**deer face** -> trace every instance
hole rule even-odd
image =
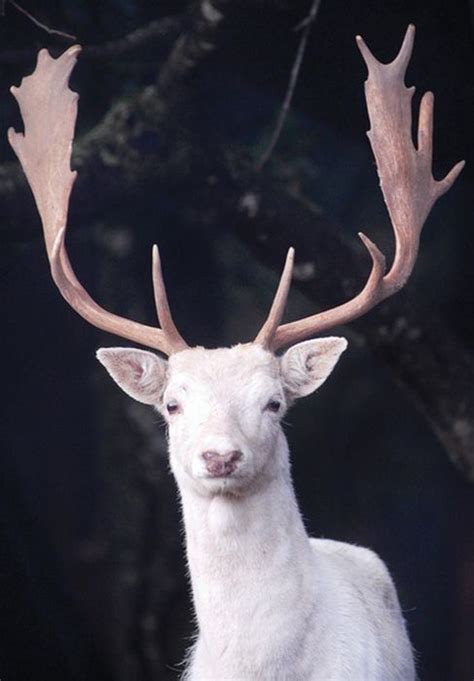
[[[287,399],[280,378],[279,362],[275,356],[258,346],[241,346],[213,350],[193,349],[181,352],[169,359],[169,378],[164,392],[161,410],[168,422],[171,465],[178,481],[184,472],[198,488],[208,492],[237,492],[259,478],[272,474],[271,468],[282,464],[276,461],[270,463],[271,455],[277,448],[277,441],[281,434],[280,419],[286,409]]]
[[[98,358],[121,388],[133,398],[156,407],[165,418],[168,428],[171,467],[179,484],[190,485],[201,494],[242,494],[288,470],[288,456],[280,421],[288,406],[297,397],[308,394],[321,385],[332,370],[347,344],[343,338],[326,338],[299,343],[279,358],[256,343],[210,350],[199,348],[187,349],[172,355],[168,362],[151,353],[135,349],[115,348],[98,350]]]

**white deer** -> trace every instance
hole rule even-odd
[[[415,674],[413,656],[393,582],[383,562],[370,550],[343,543],[309,538],[300,515],[291,479],[288,446],[279,421],[294,400],[317,389],[327,378],[347,344],[343,337],[305,339],[361,315],[404,285],[415,263],[421,228],[435,200],[451,186],[464,164],[458,163],[442,181],[436,182],[431,175],[432,95],[427,92],[421,103],[417,149],[411,139],[411,91],[404,86],[404,75],[413,47],[414,27],[409,26],[399,55],[387,66],[378,62],[359,36],[358,44],[370,72],[365,88],[371,126],[369,134],[396,239],[396,255],[387,275],[383,255],[367,237],[360,235],[372,258],[372,271],[361,294],[343,305],[296,322],[280,324],[291,279],[293,248],[289,251],[283,274],[268,318],[253,343],[218,349],[188,348],[173,322],[168,305],[157,248],[153,249],[153,281],[160,328],[154,328],[115,316],[97,305],[82,287],[70,266],[64,243],[68,203],[75,174],[70,172],[70,153],[77,108],[77,96],[68,89],[68,80],[80,48],[75,45],[54,61],[42,50],[35,72],[14,89],[25,123],[25,135],[9,131],[10,140],[23,165],[41,216],[53,279],[70,305],[94,326],[162,352],[169,360],[147,351],[128,348],[99,349],[98,358],[121,388],[132,397],[161,411],[168,425],[170,463],[179,488],[186,534],[186,547],[199,635],[190,653],[185,678],[189,681],[413,681]],[[282,356],[274,354],[282,347],[290,347]]]

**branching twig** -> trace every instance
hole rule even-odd
[[[311,8],[307,17],[295,27],[295,30],[302,30],[302,35],[290,76],[288,86],[283,103],[280,110],[275,127],[267,147],[264,151],[255,165],[255,171],[260,172],[271,156],[283,129],[291,104],[307,43],[311,29],[317,15],[321,0],[313,0]]]
[[[182,15],[177,15],[155,20],[132,31],[124,36],[101,44],[84,46],[81,55],[81,60],[89,58],[93,59],[123,55],[140,47],[155,39],[160,39],[174,35],[182,29],[184,21]],[[37,51],[29,49],[23,49],[21,50],[7,50],[0,53],[0,63],[16,63],[30,59],[36,55]]]
[[[53,29],[44,24],[37,19],[29,12],[19,4],[13,0],[9,0],[10,4],[16,9],[27,17],[31,21],[37,26],[48,33],[48,34],[60,36],[72,41],[76,40],[76,36],[67,33],[59,30]]]

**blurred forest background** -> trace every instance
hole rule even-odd
[[[302,35],[311,3],[303,0],[101,0],[22,0],[21,6],[48,27],[75,35],[84,48],[72,78],[72,88],[81,94],[73,167],[80,171],[71,202],[68,248],[77,273],[95,299],[113,312],[154,324],[150,269],[151,243],[159,242],[175,320],[188,342],[213,346],[251,339],[265,316],[288,245],[296,246],[297,266],[286,319],[342,302],[362,287],[371,265],[356,235],[361,228],[391,257],[392,237],[365,131],[368,126],[363,93],[366,70],[353,39],[359,32],[381,60],[394,58],[409,21],[418,27],[407,83],[416,84],[415,107],[425,89],[436,92],[434,175],[439,178],[461,157],[469,162],[453,189],[437,203],[425,227],[418,264],[407,289],[349,328],[337,329],[350,339],[350,348],[324,389],[295,406],[287,418],[296,489],[308,529],[313,534],[362,544],[377,550],[393,573],[418,657],[420,681],[472,681],[474,674],[474,335],[473,140],[474,69],[473,54],[474,3],[463,0],[322,0],[310,32],[292,104],[277,144],[266,159]],[[37,25],[13,1],[0,2],[0,175],[3,417],[0,463],[0,676],[3,681],[165,681],[176,679],[192,628],[176,488],[167,467],[165,433],[156,413],[122,395],[95,360],[96,347],[123,343],[91,328],[65,304],[51,281],[35,205],[5,137],[10,124],[21,129],[18,109],[7,89],[33,70],[37,49],[46,46],[56,56],[72,42]]]

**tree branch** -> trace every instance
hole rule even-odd
[[[153,41],[175,36],[184,26],[184,19],[182,15],[175,15],[153,21],[132,31],[123,37],[95,45],[84,45],[81,54],[81,59],[94,59],[114,57],[129,53]],[[0,64],[17,63],[31,59],[36,55],[36,51],[28,49],[8,50],[0,52]]]
[[[72,41],[76,40],[76,36],[70,34],[59,30],[53,29],[41,22],[37,19],[29,12],[19,4],[13,0],[8,0],[13,7],[18,11],[24,15],[32,22],[37,26],[46,32],[51,35],[56,35],[67,39]]]
[[[313,0],[308,16],[296,27],[296,30],[302,30],[302,35],[293,65],[287,89],[272,135],[266,148],[258,160],[255,166],[256,173],[260,173],[272,154],[281,134],[289,111],[296,86],[308,39],[320,5],[321,0]]]

